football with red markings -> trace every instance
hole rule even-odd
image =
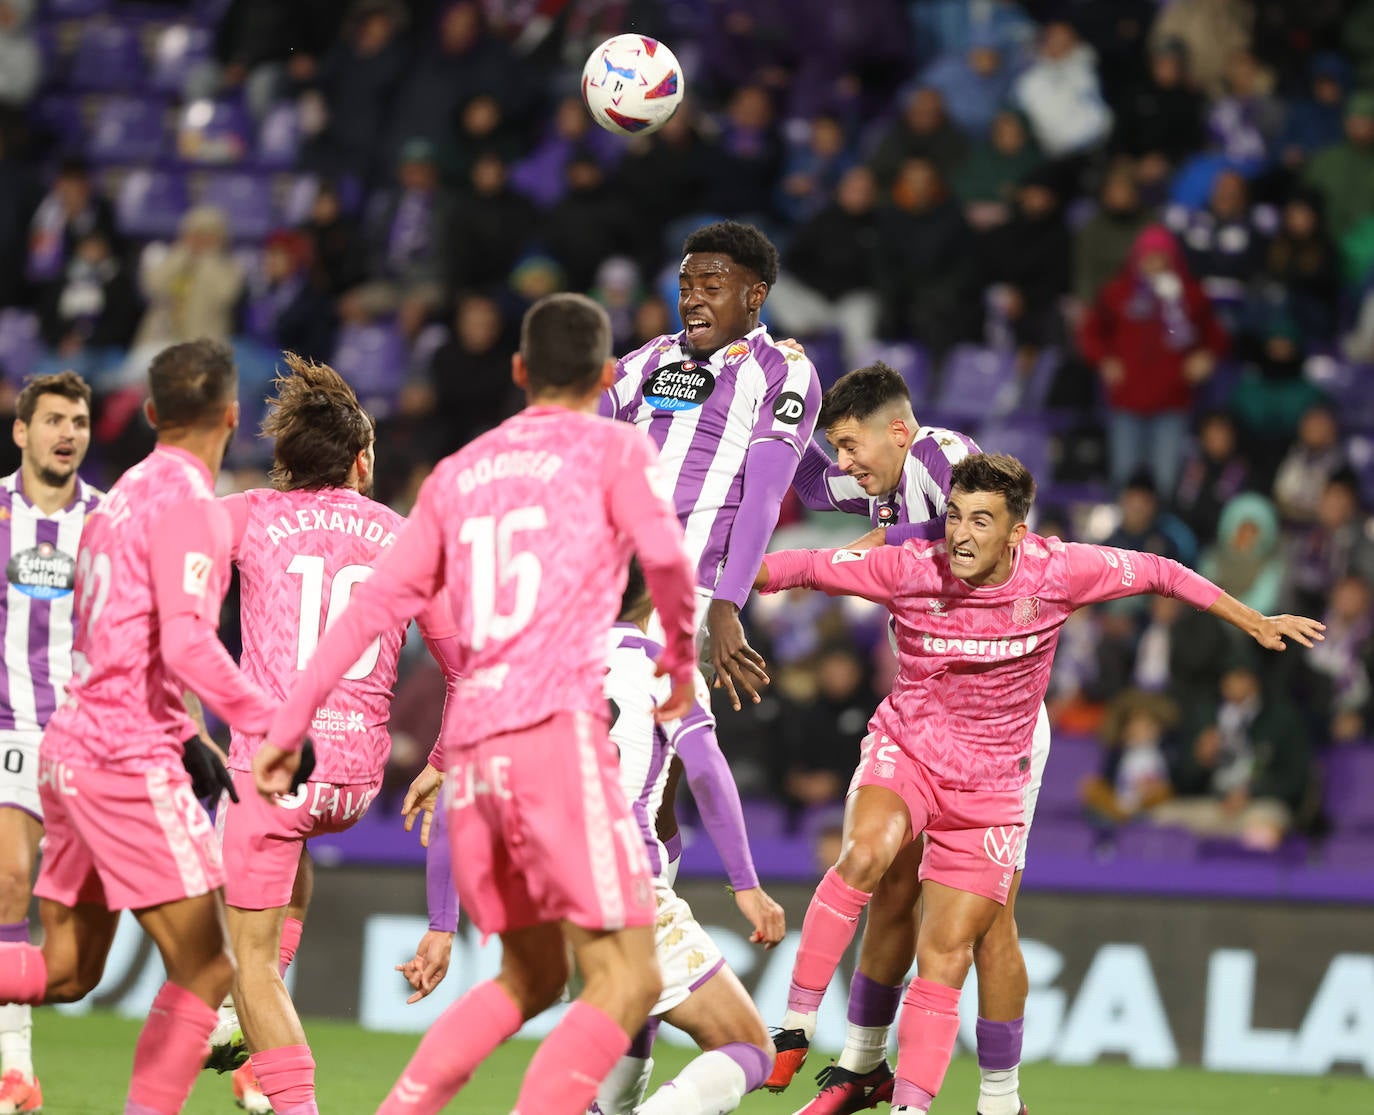
[[[613,133],[630,136],[648,134],[657,130],[673,115],[684,96],[684,81],[678,60],[667,46],[653,38],[636,34],[621,34],[608,39],[592,51],[584,67],[581,84],[583,100],[594,120],[603,128]]]

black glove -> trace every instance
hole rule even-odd
[[[194,795],[199,799],[218,798],[223,790],[235,804],[239,802],[231,776],[216,751],[197,735],[188,739],[184,744],[183,765],[191,778]]]
[[[294,793],[309,780],[316,766],[316,757],[312,740],[306,736],[300,751],[300,762],[290,784],[290,790]]]

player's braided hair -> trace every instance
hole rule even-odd
[[[1025,521],[1036,494],[1036,484],[1029,471],[1019,459],[1005,454],[972,454],[957,462],[951,470],[950,489],[956,488],[968,493],[997,493],[1003,496],[1014,524]]]
[[[825,430],[847,418],[863,421],[879,410],[898,400],[910,403],[910,393],[901,375],[888,365],[879,360],[869,365],[849,372],[836,381],[823,398],[817,422],[818,428]]]
[[[708,225],[689,234],[683,244],[683,254],[702,253],[722,254],[751,271],[771,288],[777,281],[779,258],[777,249],[760,230],[751,225],[729,220]]]
[[[287,372],[274,379],[275,394],[268,400],[268,413],[262,424],[262,436],[274,440],[274,466],[270,475],[278,490],[316,490],[344,485],[356,456],[374,440],[374,425],[347,382],[332,368],[289,352],[283,354]]]

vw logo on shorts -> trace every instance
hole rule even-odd
[[[1021,828],[1014,826],[997,826],[986,829],[984,839],[984,849],[990,860],[1002,867],[1012,868],[1016,865],[1021,837]]]

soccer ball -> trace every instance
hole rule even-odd
[[[673,115],[684,97],[684,84],[679,63],[669,48],[655,39],[635,34],[620,34],[609,39],[593,50],[584,67],[581,85],[583,100],[596,123],[610,132],[627,136],[653,133]]]

